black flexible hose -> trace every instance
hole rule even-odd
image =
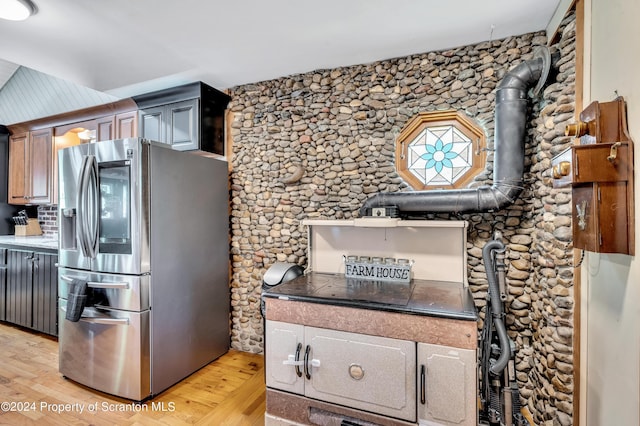
[[[511,356],[510,344],[503,318],[503,307],[500,297],[499,286],[495,274],[494,263],[492,253],[495,250],[505,250],[504,244],[498,240],[490,240],[483,248],[483,258],[489,286],[489,293],[492,310],[493,321],[499,340],[501,352],[498,359],[489,369],[490,373],[497,375],[501,374],[506,367]]]

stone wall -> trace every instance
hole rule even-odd
[[[232,88],[231,93],[232,185],[231,191],[232,261],[232,347],[243,351],[262,352],[263,344],[260,299],[261,276],[276,260],[306,264],[307,237],[301,221],[307,218],[343,219],[357,216],[359,207],[370,195],[382,191],[409,190],[394,170],[394,141],[404,124],[419,111],[454,109],[463,112],[485,130],[488,142],[487,169],[472,184],[491,183],[495,96],[494,90],[508,69],[532,57],[534,46],[547,44],[543,33],[535,33],[438,52],[425,53],[368,64],[306,73]],[[481,259],[481,249],[497,230],[507,245],[509,296],[507,303],[509,332],[518,347],[517,374],[524,400],[538,425],[571,424],[573,389],[573,363],[572,350],[573,320],[570,189],[552,189],[549,160],[572,142],[564,134],[564,125],[574,119],[574,54],[575,24],[572,16],[565,21],[560,40],[553,48],[563,52],[559,74],[539,98],[531,102],[530,121],[527,131],[525,187],[518,201],[500,212],[455,216],[469,221],[468,250],[469,281],[478,309],[486,305],[487,279]]]

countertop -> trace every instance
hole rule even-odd
[[[342,274],[316,273],[312,272],[287,282],[273,287],[263,292],[264,297],[283,299],[388,311],[472,321],[476,321],[478,317],[470,290],[461,283],[414,279],[407,283],[375,281],[347,278]]]
[[[22,249],[44,249],[48,251],[58,251],[58,239],[54,236],[49,235],[35,236],[24,236],[4,235],[0,235],[0,245],[5,246],[10,246]]]

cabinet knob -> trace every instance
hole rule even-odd
[[[353,379],[357,380],[361,380],[364,376],[365,372],[361,365],[357,364],[351,364],[349,367],[349,374]]]

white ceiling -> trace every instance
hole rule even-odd
[[[33,0],[39,9],[35,15],[23,22],[0,21],[0,88],[12,73],[5,68],[20,65],[90,88],[119,97],[123,97],[199,80],[221,89],[319,69],[366,63],[410,54],[441,50],[545,29],[561,0],[234,0]]]

